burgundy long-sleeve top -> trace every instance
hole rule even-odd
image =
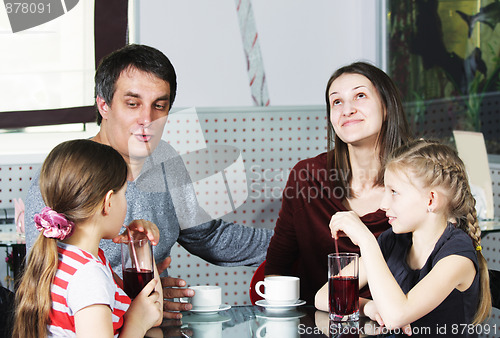
[[[349,210],[341,203],[346,194],[342,187],[331,183],[334,173],[327,173],[327,154],[323,153],[315,157],[301,161],[291,170],[286,187],[283,192],[283,201],[273,236],[267,252],[265,274],[291,275],[300,277],[300,298],[313,305],[315,293],[328,281],[328,272],[327,255],[335,252],[335,244],[329,228],[329,223],[332,215],[339,211]],[[375,212],[364,215],[360,218],[376,237],[389,227],[385,213],[380,209]],[[338,241],[339,252],[359,252],[359,248],[346,237],[341,237]],[[362,290],[360,296],[369,296],[368,290]]]

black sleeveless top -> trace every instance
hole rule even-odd
[[[476,252],[471,239],[463,230],[455,228],[452,224],[449,224],[436,244],[422,269],[413,271],[407,264],[407,254],[412,242],[412,233],[396,234],[390,229],[381,234],[378,239],[379,245],[390,270],[404,293],[406,294],[421,280],[427,275],[439,260],[450,255],[459,255],[469,258],[474,264],[476,271],[479,271]],[[473,283],[466,291],[462,292],[456,289],[435,309],[423,317],[411,324],[413,334],[412,337],[424,336],[431,337],[477,337],[471,324],[477,309],[479,298],[479,273],[476,273]]]

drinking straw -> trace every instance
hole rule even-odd
[[[337,257],[339,254],[337,239],[334,240],[335,246],[335,250]],[[341,268],[340,262],[338,259],[337,262],[339,274],[340,276]]]
[[[129,240],[129,245],[132,251],[133,263],[134,261],[137,272],[138,272],[142,271],[140,269],[138,260],[135,248],[133,241],[133,237],[131,232],[129,228],[127,226],[127,232]]]
[[[332,313],[334,316],[335,320],[342,321],[343,316],[338,314]],[[335,250],[337,257],[339,254],[337,239],[334,240],[335,246]],[[340,261],[338,260],[337,259],[337,263],[339,274],[340,276],[341,268]],[[331,310],[330,312],[332,312]]]

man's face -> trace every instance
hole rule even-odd
[[[170,87],[169,83],[151,74],[130,67],[121,73],[115,85],[115,92],[110,105],[106,104],[102,98],[97,97],[97,106],[102,117],[100,136],[102,143],[110,145],[121,154],[128,163],[136,161],[143,161],[159,145],[170,106]]]

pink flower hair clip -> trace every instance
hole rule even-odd
[[[49,238],[53,238],[62,240],[71,236],[74,227],[74,223],[70,221],[62,214],[56,212],[49,207],[46,207],[42,209],[41,213],[36,214],[34,217],[35,224],[37,229],[42,232],[45,237]]]

